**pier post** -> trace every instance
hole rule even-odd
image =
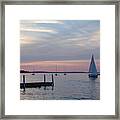
[[[52,86],[54,86],[54,77],[52,73]]]
[[[44,84],[46,81],[46,75],[44,73]],[[46,90],[46,85],[44,85],[44,90]]]
[[[25,75],[23,75],[23,89],[25,92]]]
[[[46,81],[46,77],[44,73],[44,84]]]

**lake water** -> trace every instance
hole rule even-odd
[[[46,87],[36,88],[26,88],[24,92],[23,89],[20,89],[20,99],[23,100],[99,100],[100,98],[100,76],[98,76],[98,78],[94,80],[89,79],[88,74],[86,73],[68,73],[65,75],[62,73],[58,73],[58,74],[56,77],[54,73],[54,87],[50,86],[45,88]],[[26,82],[42,82],[43,80],[43,73],[37,73],[34,75],[33,75],[30,73],[25,73],[26,77]],[[51,75],[50,73],[46,73],[46,81],[51,81]],[[22,82],[22,75],[24,74],[21,74],[20,76],[21,84]]]

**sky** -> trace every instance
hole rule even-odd
[[[57,67],[57,71],[88,71],[91,57],[93,53],[94,56],[98,71],[99,71],[100,67],[100,21],[98,20],[46,20],[21,20],[20,23],[20,59],[21,63],[20,64],[20,68],[26,70],[30,70],[51,71],[56,71],[56,65]]]

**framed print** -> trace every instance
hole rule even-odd
[[[1,109],[1,118],[16,119],[64,119],[95,119],[99,118],[106,119],[113,118],[119,119],[119,102],[118,91],[119,85],[118,68],[119,28],[119,2],[111,0],[112,1],[40,1],[3,1],[1,5],[2,9],[1,16],[2,23],[1,26],[1,46],[2,50],[1,61]]]

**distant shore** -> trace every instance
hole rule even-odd
[[[21,70],[20,73],[90,73],[86,71],[82,72],[77,71],[79,72],[72,71],[70,72],[58,71],[59,72],[51,71],[29,71]],[[100,74],[100,72],[97,73]]]

